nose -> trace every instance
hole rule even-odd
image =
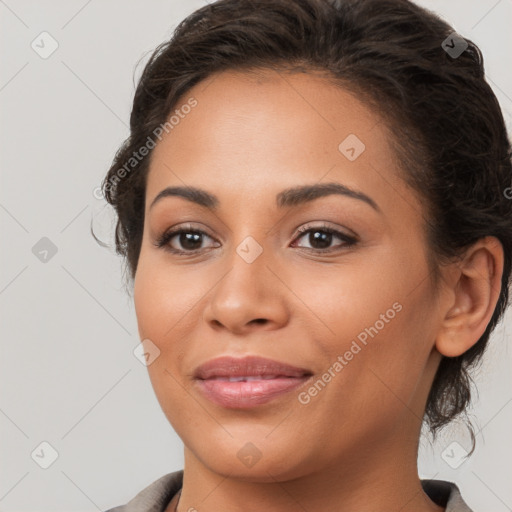
[[[224,329],[235,334],[242,334],[257,330],[273,330],[284,326],[288,322],[289,312],[286,295],[286,288],[277,276],[280,272],[275,268],[269,268],[270,260],[264,250],[252,263],[247,261],[235,251],[227,263],[224,275],[213,289],[204,310],[203,319],[212,328],[216,330]]]

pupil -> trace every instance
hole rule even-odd
[[[201,235],[197,233],[182,233],[180,236],[180,244],[181,244],[183,248],[193,250],[197,248],[194,244],[198,244],[196,243],[199,242],[199,246],[201,241],[200,239]]]
[[[333,234],[324,232],[318,231],[314,232],[310,232],[310,243],[311,244],[313,248],[327,248],[329,247],[332,240],[332,235]],[[320,247],[314,245],[317,243],[320,242]],[[314,239],[315,243],[311,243]]]

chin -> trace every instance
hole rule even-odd
[[[318,462],[318,454],[304,454],[298,453],[298,447],[302,446],[299,440],[282,439],[277,435],[272,439],[264,439],[270,430],[266,429],[266,434],[251,436],[251,430],[245,429],[245,435],[238,437],[232,431],[232,438],[223,431],[222,439],[213,440],[214,436],[207,436],[210,440],[207,446],[204,442],[204,433],[201,439],[183,439],[192,457],[198,459],[200,463],[216,474],[245,481],[268,483],[279,481],[286,481],[298,478],[311,471],[311,461]]]

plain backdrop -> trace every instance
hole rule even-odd
[[[1,253],[0,278],[1,338],[0,375],[0,510],[4,512],[89,511],[104,510],[126,502],[158,477],[183,467],[182,443],[165,418],[152,391],[146,369],[132,353],[139,341],[132,301],[123,286],[121,260],[111,249],[100,247],[90,234],[90,224],[104,241],[112,243],[113,216],[102,199],[94,195],[120,143],[126,138],[135,82],[142,69],[135,64],[171,35],[173,29],[186,15],[205,4],[203,0],[128,1],[116,0],[56,0],[52,1],[0,0],[1,191],[0,196]],[[471,412],[477,432],[477,448],[471,459],[453,464],[470,445],[464,426],[455,424],[434,444],[424,437],[419,458],[420,477],[456,481],[469,505],[477,512],[503,512],[512,510],[511,462],[512,452],[511,311],[496,331],[476,379],[479,393]],[[501,103],[510,131],[512,106],[512,0],[423,0],[418,2],[446,18],[459,33],[477,43],[484,53],[487,78]]]

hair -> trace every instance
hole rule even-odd
[[[504,249],[504,268],[498,302],[487,328],[476,344],[459,357],[442,357],[429,394],[423,418],[435,438],[436,432],[466,410],[471,400],[471,371],[480,362],[491,333],[507,308],[512,264],[512,199],[512,157],[510,141],[498,101],[485,79],[482,53],[474,43],[459,36],[458,43],[468,47],[458,56],[448,54],[445,39],[453,46],[454,29],[435,14],[407,0],[219,0],[192,13],[177,26],[170,40],[157,47],[145,66],[136,89],[130,120],[130,135],[119,149],[102,184],[103,195],[118,215],[115,236],[116,252],[123,256],[132,281],[135,276],[143,235],[146,184],[151,154],[132,165],[134,156],[167,123],[172,110],[193,86],[216,73],[229,70],[249,72],[254,70],[323,73],[328,79],[354,94],[381,115],[397,158],[398,170],[406,183],[417,193],[423,202],[428,256],[435,283],[442,264],[463,256],[466,249],[483,237],[495,236]],[[475,447],[474,430],[469,422],[469,430]]]

